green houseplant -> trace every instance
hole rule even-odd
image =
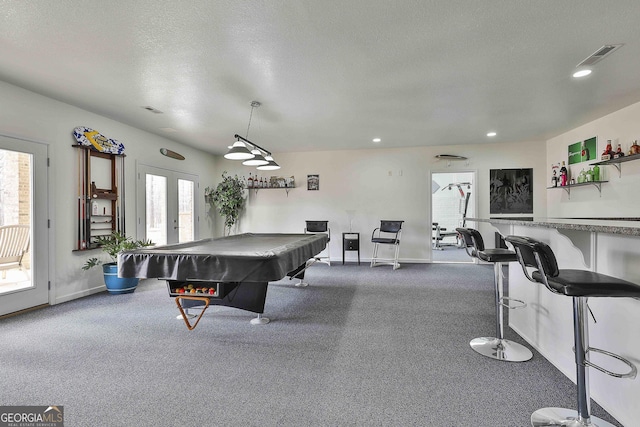
[[[205,190],[205,199],[209,204],[218,208],[220,215],[224,217],[225,235],[230,234],[232,228],[236,223],[245,204],[244,191],[245,186],[243,180],[236,175],[232,177],[224,171],[222,175],[222,181],[212,190],[209,186]]]
[[[120,252],[154,245],[150,240],[134,240],[117,231],[113,231],[111,235],[98,237],[96,241],[102,250],[110,256],[111,262],[104,263],[96,257],[88,259],[82,268],[87,270],[102,264],[105,284],[109,293],[114,294],[121,294],[134,292],[140,279],[134,278],[121,278],[117,277],[117,257]]]

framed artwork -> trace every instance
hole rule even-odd
[[[533,214],[533,189],[532,187],[533,169],[490,169],[490,214]]]
[[[570,165],[587,161],[595,160],[597,155],[597,137],[593,137],[583,141],[572,144],[568,146],[568,164]]]
[[[311,175],[307,175],[307,190],[315,190],[313,191],[319,190],[319,175],[317,174],[313,174]]]

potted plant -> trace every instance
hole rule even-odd
[[[134,293],[140,279],[134,278],[119,278],[117,275],[117,257],[120,252],[154,245],[150,240],[134,240],[117,231],[113,231],[111,235],[97,237],[96,242],[102,250],[108,254],[111,258],[111,262],[105,263],[95,257],[88,259],[82,269],[87,270],[98,265],[102,265],[103,269],[105,284],[109,293],[114,294]]]
[[[244,192],[245,185],[241,178],[236,175],[233,177],[229,176],[225,170],[222,175],[223,180],[212,190],[209,186],[205,190],[205,200],[210,204],[218,208],[220,215],[224,217],[225,235],[230,234],[232,227],[237,221],[244,206],[245,199]]]

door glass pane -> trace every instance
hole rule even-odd
[[[157,245],[163,245],[167,243],[167,178],[162,176],[146,174],[146,238],[149,239]]]
[[[32,231],[32,172],[33,156],[30,154],[0,149],[0,293],[6,293],[26,288],[33,287],[31,267],[32,262],[30,246]]]
[[[188,180],[178,179],[178,232],[179,230],[178,240],[180,243],[194,240],[194,182]]]
[[[458,238],[456,227],[466,227],[466,218],[474,216],[475,201],[474,196],[474,172],[439,173],[435,172],[431,174],[432,180],[431,212],[432,216],[432,261],[437,262],[473,262],[473,258],[469,257],[462,242]]]

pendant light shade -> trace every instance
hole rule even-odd
[[[235,135],[236,141],[224,156],[226,159],[235,160],[244,160],[242,164],[248,166],[255,166],[261,170],[276,170],[281,168],[274,160],[269,151],[248,140],[249,131],[254,109],[260,107],[261,103],[257,101],[251,101],[251,111],[247,128],[247,137],[243,137],[237,134]]]
[[[251,151],[253,158],[244,161],[242,165],[251,166],[259,166],[266,165],[269,163],[262,155],[261,151],[257,149],[255,149]]]
[[[238,140],[233,145],[229,150],[224,156],[226,159],[235,160],[243,160],[252,159],[254,156],[249,150],[243,142]]]
[[[266,158],[264,159],[268,161],[268,164],[259,166],[256,168],[259,170],[275,170],[280,169],[280,167],[274,160],[272,156],[268,155],[264,157]]]

